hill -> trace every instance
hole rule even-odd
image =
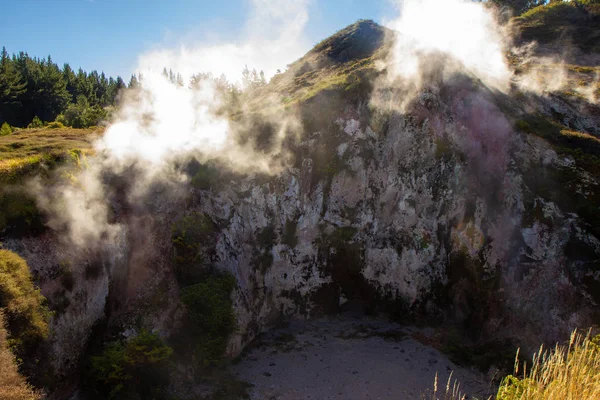
[[[529,355],[541,344],[565,340],[575,327],[585,328],[600,323],[600,111],[596,100],[598,64],[552,62],[516,50],[507,54],[514,74],[507,89],[492,87],[447,54],[427,55],[420,85],[405,86],[401,80],[388,79],[387,63],[395,33],[364,19],[327,38],[269,82],[243,93],[226,88],[230,101],[217,111],[232,132],[222,153],[206,154],[191,140],[183,140],[183,150],[160,141],[170,152],[159,164],[132,157],[116,163],[103,152],[80,163],[99,131],[66,129],[22,130],[0,138],[0,162],[4,167],[4,182],[19,183],[30,168],[41,174],[35,194],[18,185],[3,185],[0,236],[4,246],[24,256],[54,313],[42,369],[54,393],[82,393],[91,397],[136,395],[134,382],[146,382],[138,396],[170,390],[184,397],[205,384],[218,396],[229,390],[243,392],[245,387],[218,368],[259,340],[261,333],[288,320],[349,313],[363,318],[373,315],[428,327],[427,333],[412,333],[417,340],[442,350],[457,364],[475,366],[487,374],[511,369],[517,347]],[[580,10],[568,8],[577,18],[550,31],[555,5],[533,10],[513,21],[522,31],[521,41],[537,37],[547,55],[564,32],[575,32],[574,42],[592,61],[596,45],[578,30]],[[362,329],[358,323],[352,337],[337,337],[336,344],[374,334],[376,339],[403,340],[388,329]],[[51,166],[64,159],[77,162],[69,174],[54,174]],[[286,335],[273,339],[282,352],[303,344]],[[134,135],[136,146],[143,147],[148,137]],[[260,170],[258,163],[280,167]],[[154,121],[143,114],[141,123]]]

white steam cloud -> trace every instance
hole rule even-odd
[[[395,39],[388,67],[393,76],[410,82],[418,87],[422,87],[421,73],[432,62],[430,57],[439,55],[450,56],[449,62],[456,62],[455,69],[451,68],[451,72],[467,69],[489,86],[504,90],[508,89],[511,73],[505,58],[506,35],[503,29],[498,23],[492,10],[481,3],[465,0],[395,0],[400,15],[393,20],[385,22],[387,26],[400,34]]]
[[[70,180],[48,187],[32,181],[32,191],[38,194],[38,205],[50,215],[49,225],[58,232],[64,233],[70,244],[83,248],[112,240],[122,229],[118,222],[110,222],[110,198],[115,195],[105,181],[115,176],[122,176],[127,185],[127,200],[132,204],[138,204],[152,189],[154,183],[170,186],[169,194],[179,194],[177,185],[185,179],[174,167],[177,161],[184,161],[190,155],[201,161],[217,159],[235,170],[269,172],[277,171],[286,164],[288,158],[282,147],[284,136],[299,130],[299,123],[294,114],[274,111],[256,111],[252,113],[253,121],[268,124],[272,136],[269,140],[269,149],[257,149],[252,140],[240,141],[238,135],[246,122],[243,118],[233,127],[226,112],[218,112],[226,97],[214,79],[200,80],[193,85],[188,85],[190,76],[200,73],[211,73],[217,77],[225,74],[228,80],[238,81],[245,66],[265,71],[265,77],[270,77],[303,54],[309,47],[303,32],[308,18],[308,0],[252,0],[253,10],[247,22],[243,38],[233,43],[213,44],[201,44],[176,50],[157,50],[140,56],[138,72],[142,74],[138,88],[125,91],[113,121],[95,145],[97,155],[89,160],[90,167],[72,176]],[[183,85],[172,82],[161,73],[164,67],[184,76]],[[242,110],[245,96],[239,94]],[[249,121],[247,130],[254,129]]]
[[[230,43],[212,44],[203,43],[182,45],[178,50],[162,49],[149,52],[139,58],[138,70],[144,74],[148,71],[162,71],[164,67],[180,73],[186,79],[199,72],[207,72],[217,76],[224,74],[229,81],[239,82],[244,66],[264,71],[266,77],[270,78],[280,69],[301,56],[311,47],[305,33],[305,27],[309,17],[308,8],[309,0],[251,0],[253,8],[251,15],[246,23],[241,40]]]

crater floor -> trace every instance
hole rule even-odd
[[[283,400],[310,399],[319,400],[334,399],[338,400],[391,399],[420,399],[423,393],[432,393],[436,371],[440,390],[444,390],[450,373],[461,383],[461,391],[471,397],[486,398],[495,390],[482,373],[455,365],[443,354],[434,348],[425,344],[432,331],[403,326],[379,319],[336,317],[309,321],[293,321],[284,328],[275,329],[263,335],[233,369],[238,378],[254,385],[250,391],[252,400]]]

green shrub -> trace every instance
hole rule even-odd
[[[10,251],[0,249],[0,308],[4,309],[7,326],[10,336],[10,342],[17,350],[17,354],[22,355],[45,338],[48,333],[48,322],[50,314],[46,305],[46,300],[41,294],[39,289],[34,286],[28,265],[21,257]]]
[[[234,331],[236,323],[231,294],[236,285],[236,279],[229,273],[216,273],[198,284],[184,288],[181,295],[181,300],[187,307],[191,333],[195,339],[196,346],[194,355],[198,364],[202,366],[211,366],[218,365],[225,352],[229,336]]]
[[[212,188],[216,188],[220,185],[221,181],[221,175],[219,169],[215,166],[209,163],[207,164],[199,164],[194,168],[195,172],[191,180],[191,184],[196,188],[202,190],[208,190]]]
[[[0,130],[0,136],[6,136],[12,134],[13,131],[11,126],[6,122],[5,122],[1,125]]]
[[[43,128],[44,124],[43,123],[38,116],[35,116],[30,124],[28,124],[27,128]]]
[[[59,129],[64,128],[64,124],[61,122],[57,120],[53,122],[50,122],[47,126],[47,128],[52,129]]]
[[[175,253],[174,258],[177,276],[180,285],[185,286],[192,285],[199,282],[206,275],[205,266],[205,253],[215,246],[216,242],[216,235],[217,227],[210,218],[201,213],[193,212],[185,216],[176,222],[172,229],[172,242]]]
[[[70,104],[63,114],[59,115],[56,119],[56,121],[68,126],[75,128],[86,128],[98,125],[99,123],[107,118],[107,111],[99,106],[90,106],[85,97],[80,96],[75,104]]]
[[[91,357],[92,375],[99,385],[99,390],[112,399],[132,397],[137,394],[140,398],[155,398],[157,393],[168,383],[168,377],[169,359],[174,351],[155,334],[143,330],[136,336],[123,343],[119,341],[110,343],[106,346],[101,355]]]

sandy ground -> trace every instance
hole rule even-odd
[[[251,390],[251,400],[285,400],[308,399],[314,400],[395,399],[421,399],[422,393],[429,392],[430,399],[437,371],[440,390],[444,389],[450,373],[460,381],[462,392],[468,394],[468,398],[486,399],[493,390],[482,374],[472,370],[459,367],[437,350],[414,339],[432,334],[426,330],[405,327],[376,319],[337,318],[311,321],[292,321],[288,327],[271,331],[262,336],[257,345],[245,354],[240,363],[233,367],[233,371],[240,379],[255,385]]]

